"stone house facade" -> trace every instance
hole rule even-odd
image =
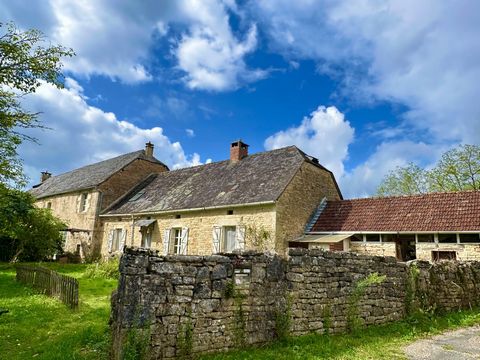
[[[67,227],[63,233],[65,243],[64,250],[84,256],[88,253],[99,253],[103,236],[103,225],[99,218],[99,214],[138,183],[153,173],[168,171],[168,167],[153,157],[153,144],[147,142],[146,149],[126,154],[55,176],[47,172],[42,173],[41,182],[30,191],[36,199],[36,206],[44,208],[50,208],[54,215],[65,221]]]
[[[309,218],[321,199],[340,200],[342,196],[332,173],[319,164],[316,159],[307,155],[294,146],[250,155],[246,144],[238,141],[231,144],[229,160],[152,175],[123,197],[111,205],[100,217],[103,221],[104,231],[102,254],[106,257],[120,253],[125,245],[157,249],[166,254],[206,255],[237,250],[258,250],[285,253],[290,239],[301,235]]]
[[[435,193],[420,195],[333,201],[324,200],[320,205],[302,237],[295,240],[291,245],[332,250],[348,250],[370,255],[393,256],[402,261],[417,259],[431,261],[446,259],[467,260],[480,260],[480,191],[464,191],[460,192]]]

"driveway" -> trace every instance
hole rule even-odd
[[[439,360],[453,360],[480,359],[480,326],[471,327],[449,332],[426,339],[417,341],[407,346],[404,350],[408,358],[414,360],[428,360],[432,359]]]

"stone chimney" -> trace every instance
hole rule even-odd
[[[230,153],[230,161],[235,162],[239,161],[248,156],[248,145],[244,143],[240,140],[239,140],[232,143],[231,142]]]
[[[150,141],[146,143],[145,148],[145,155],[148,157],[153,157],[153,154],[154,146]]]
[[[47,171],[43,171],[42,173],[41,171],[41,183],[43,183],[45,181],[49,178],[50,178],[52,174]]]

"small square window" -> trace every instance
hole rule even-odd
[[[378,234],[366,234],[366,241],[369,242],[380,242],[380,235]]]
[[[51,204],[52,206],[51,202],[47,202],[46,207],[47,209],[51,209]]]
[[[233,215],[234,211],[232,210],[228,210],[227,213],[227,215]]]
[[[434,241],[434,235],[432,234],[417,234],[417,239],[419,243],[433,243]]]
[[[457,239],[456,234],[452,233],[454,234],[439,234],[438,237],[438,242],[441,243],[457,243]]]
[[[350,241],[355,242],[362,242],[363,240],[363,235],[359,234],[355,234],[350,237]]]
[[[459,234],[460,239],[460,243],[479,243],[480,241],[480,239],[479,234]]]
[[[175,217],[175,219],[180,219],[181,217],[181,215],[180,214],[176,214]]]
[[[382,242],[386,243],[387,242],[395,242],[396,238],[396,235],[394,234],[382,234],[381,236]]]

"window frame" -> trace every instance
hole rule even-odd
[[[238,229],[236,225],[225,225],[227,226],[222,226],[221,237],[221,248],[222,252],[228,253],[232,253],[235,249],[235,245],[237,233]],[[226,247],[227,243],[227,229],[234,229],[234,234],[235,238],[234,239],[233,250],[227,251]]]
[[[478,233],[459,233],[458,236],[458,240],[460,244],[479,244],[480,242],[480,234]],[[470,241],[465,242],[461,240],[462,235],[476,235],[477,239],[477,241],[475,242],[468,242]]]
[[[182,237],[183,229],[180,227],[175,227],[170,229],[169,249],[168,253],[172,255],[181,255],[182,253]]]
[[[88,193],[84,192],[85,193],[81,193],[80,197],[79,212],[79,213],[83,213],[87,211],[87,205]]]

